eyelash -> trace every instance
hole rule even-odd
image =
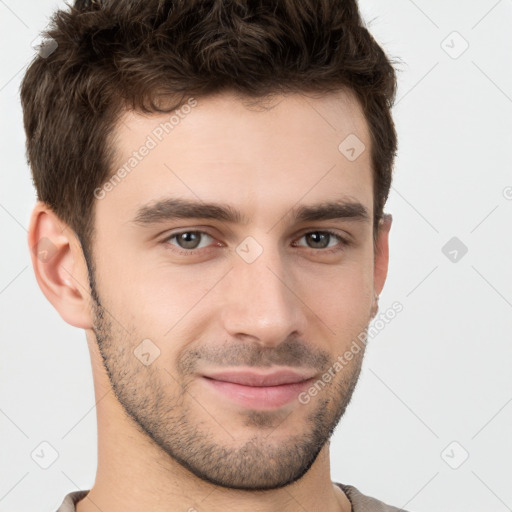
[[[305,248],[314,252],[326,254],[330,254],[338,252],[349,246],[350,242],[335,232],[328,229],[324,229],[322,230],[313,230],[302,234],[298,240],[310,234],[315,233],[327,234],[339,240],[340,246],[334,248],[324,249]],[[184,231],[176,232],[162,240],[162,243],[167,247],[171,246],[170,241],[183,234],[190,233],[206,235],[212,238],[215,238],[207,232],[199,230],[186,230]],[[175,246],[169,250],[188,256],[189,255],[197,255],[201,249],[186,249],[176,246]],[[206,253],[213,248],[206,247]]]

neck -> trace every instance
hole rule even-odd
[[[350,503],[340,488],[332,483],[330,477],[328,443],[324,446],[310,469],[302,478],[283,488],[264,491],[251,491],[223,488],[199,479],[176,462],[156,453],[158,447],[133,444],[133,437],[126,437],[118,432],[104,432],[99,447],[98,469],[94,485],[87,496],[77,504],[77,512],[96,512],[102,510],[113,512],[136,512],[149,509],[153,512],[201,511],[218,512],[237,508],[237,512],[294,512],[298,510],[322,510],[328,512],[351,512]]]

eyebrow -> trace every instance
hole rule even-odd
[[[250,221],[238,210],[228,204],[199,202],[181,198],[167,198],[143,206],[139,208],[133,220],[135,224],[146,226],[176,219],[210,219],[222,221],[227,223],[247,225]],[[327,201],[312,205],[302,205],[292,208],[286,216],[290,216],[298,223],[303,222],[342,219],[353,220],[363,222],[370,222],[370,216],[366,207],[358,201],[341,200]]]

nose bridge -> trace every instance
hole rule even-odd
[[[293,293],[293,284],[290,280],[290,274],[286,268],[286,263],[277,244],[270,242],[271,235],[262,243],[249,236],[236,248],[236,252],[233,256],[233,269],[230,273],[229,288],[226,293],[222,315],[225,329],[233,336],[247,335],[253,337],[263,345],[275,345],[283,341],[293,333],[301,335],[304,327],[304,321],[301,303]]]

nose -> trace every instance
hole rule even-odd
[[[294,279],[292,270],[283,261],[278,249],[272,250],[267,247],[253,263],[248,263],[235,254],[233,268],[229,273],[221,293],[223,298],[221,316],[224,328],[231,337],[251,339],[261,345],[270,347],[278,345],[291,336],[300,337],[304,336],[306,325],[306,306],[298,291],[299,283]]]

